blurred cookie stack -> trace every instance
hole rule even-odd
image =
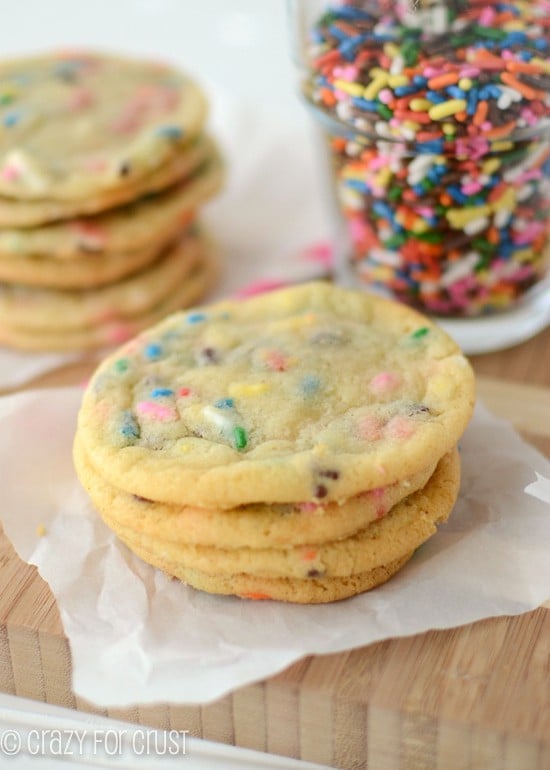
[[[215,274],[210,245],[198,225],[197,211],[220,188],[224,168],[214,143],[204,132],[208,104],[199,87],[185,75],[161,63],[122,58],[89,52],[66,52],[6,62],[0,66],[0,343],[26,350],[77,350],[118,344],[173,311],[196,302],[209,287]]]

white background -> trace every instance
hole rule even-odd
[[[302,112],[294,94],[293,72],[288,39],[285,0],[0,0],[0,49],[3,56],[36,51],[51,47],[97,46],[119,52],[165,58],[179,64],[201,80],[212,80],[239,98],[256,100],[283,111],[286,118],[300,120]]]

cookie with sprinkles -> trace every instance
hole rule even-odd
[[[148,176],[155,170],[169,163],[203,128],[207,110],[204,95],[195,82],[177,69],[161,62],[105,54],[92,51],[55,51],[48,54],[4,61],[0,66],[0,120],[3,126],[0,142],[0,193],[13,199],[74,201],[119,188]]]
[[[171,249],[156,269],[156,291],[149,296],[147,280],[140,274],[130,280],[128,288],[134,284],[136,291],[117,298],[117,283],[110,285],[96,299],[92,293],[82,309],[76,292],[69,292],[65,302],[77,313],[89,311],[91,307],[111,300],[111,304],[93,322],[89,320],[79,325],[58,327],[38,325],[36,316],[22,314],[20,326],[7,316],[0,321],[0,343],[25,351],[79,351],[115,347],[179,309],[191,306],[205,296],[217,278],[219,268],[214,246],[209,241],[199,244],[199,253],[194,256],[191,265],[187,260],[187,245],[178,244]],[[54,309],[54,319],[63,322],[58,309]],[[174,274],[179,275],[178,280],[174,281]],[[151,272],[151,268],[146,268],[145,273]]]
[[[92,257],[97,260],[105,256],[132,252],[165,244],[176,237],[184,225],[192,221],[198,208],[220,189],[224,175],[223,163],[212,141],[207,159],[192,173],[181,182],[157,193],[139,197],[125,205],[110,209],[92,216],[53,222],[29,228],[7,227],[0,229],[0,260],[17,263],[28,257],[46,257],[51,260],[67,262]]]
[[[455,446],[471,416],[474,400],[474,379],[471,367],[453,340],[435,324],[413,310],[381,298],[321,283],[310,283],[242,301],[229,301],[174,315],[107,358],[89,382],[79,415],[78,436],[90,461],[110,483],[130,493],[161,502],[227,509],[247,503],[336,502],[410,477],[426,468]],[[172,391],[161,413],[149,393],[152,384]],[[132,415],[137,435],[130,437],[123,432],[124,415]]]
[[[121,530],[135,530],[141,537],[183,545],[214,547],[220,549],[280,549],[301,547],[309,549],[322,543],[352,537],[373,522],[383,518],[397,503],[424,487],[434,472],[434,466],[430,466],[413,476],[350,498],[340,502],[307,501],[290,504],[251,504],[228,509],[209,509],[186,505],[165,504],[131,494],[109,483],[92,465],[78,439],[74,453],[80,479],[103,517],[114,521]],[[168,388],[152,388],[150,394],[160,413],[167,414],[167,405],[172,394]]]
[[[184,147],[179,154],[166,163],[140,178],[128,181],[124,186],[102,190],[83,198],[72,200],[57,200],[49,198],[20,200],[0,195],[0,228],[28,228],[46,223],[93,215],[133,202],[148,195],[159,193],[196,175],[217,154],[213,142],[205,136],[201,136]]]
[[[403,565],[417,548],[435,533],[438,525],[447,519],[456,501],[460,476],[460,464],[456,449],[441,459],[436,470],[423,487],[395,504],[387,514],[373,521],[353,535],[320,542],[266,547],[251,547],[243,544],[229,549],[219,545],[190,543],[185,525],[186,510],[167,516],[164,523],[162,512],[158,518],[160,528],[144,529],[142,517],[129,515],[117,489],[106,484],[100,475],[91,470],[79,444],[75,448],[75,459],[79,473],[104,521],[128,547],[150,563],[196,587],[204,590],[255,598],[268,598],[302,603],[327,602],[344,598],[383,582],[396,569]],[[261,515],[255,522],[253,516],[247,524],[252,537],[262,529]],[[176,534],[170,526],[176,516],[182,520]],[[220,514],[228,519],[240,516],[237,512],[227,511]],[[368,574],[371,585],[365,585]]]
[[[223,179],[223,165],[216,156],[197,173],[176,186],[156,195],[147,196],[127,205],[97,215],[43,225],[32,229],[14,228],[0,229],[0,281],[60,289],[79,288],[91,288],[106,284],[136,272],[150,263],[185,230],[193,227],[197,211],[203,203],[219,189]]]

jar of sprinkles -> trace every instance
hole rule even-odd
[[[301,93],[320,127],[329,152],[331,185],[338,215],[337,257],[340,281],[388,295],[437,318],[470,353],[492,350],[518,343],[550,324],[550,0],[491,2],[476,0],[331,0],[293,0],[291,12],[301,76]]]

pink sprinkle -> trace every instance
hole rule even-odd
[[[162,422],[176,421],[178,418],[177,412],[173,408],[147,401],[143,401],[138,403],[136,408],[138,413],[140,414]]]
[[[88,88],[82,87],[74,91],[69,101],[69,109],[76,111],[85,109],[93,104],[94,100],[92,92]]]
[[[482,189],[482,185],[477,181],[471,181],[473,182],[463,184],[461,188],[462,192],[466,195],[472,195],[478,192]]]
[[[312,513],[316,511],[320,507],[317,503],[311,502],[304,502],[298,504],[298,508],[300,512],[307,513]]]
[[[515,234],[512,239],[515,244],[522,245],[527,244],[534,240],[545,231],[545,225],[542,223],[533,222],[519,233]]]
[[[372,378],[369,384],[369,388],[376,394],[381,394],[393,391],[400,386],[402,381],[400,376],[392,372],[381,372]]]
[[[71,228],[76,235],[85,242],[88,246],[99,249],[105,246],[107,239],[107,233],[105,228],[88,220],[76,220],[71,226]]]
[[[264,358],[265,362],[269,369],[276,371],[286,371],[288,365],[288,361],[285,357],[280,351],[276,350],[269,350],[264,354]]]
[[[262,279],[249,284],[237,292],[235,296],[238,298],[245,298],[273,291],[290,285],[290,282],[278,279]]]
[[[106,336],[106,340],[108,344],[119,344],[128,340],[134,334],[134,328],[127,324],[120,323],[108,328]]]
[[[394,438],[400,438],[402,439],[410,437],[415,431],[415,426],[410,420],[402,416],[396,415],[389,422],[386,427],[386,432],[389,437]]]
[[[480,25],[490,27],[496,15],[494,9],[490,7],[485,7],[482,11],[479,16],[478,23]]]
[[[16,166],[12,165],[7,165],[2,169],[1,174],[2,178],[6,181],[14,181],[18,179],[20,175],[20,171]]]
[[[382,430],[383,424],[380,418],[374,415],[367,415],[359,422],[358,431],[360,437],[368,441],[376,441],[382,437]]]
[[[384,89],[378,93],[378,100],[385,104],[389,104],[393,99],[393,94],[391,90],[386,88]]]
[[[338,79],[344,80],[350,82],[354,82],[358,76],[359,72],[358,68],[352,65],[348,65],[344,66],[334,67],[334,76]]]
[[[334,256],[332,247],[329,242],[323,241],[306,248],[301,255],[304,260],[319,264],[328,269],[332,268]]]

